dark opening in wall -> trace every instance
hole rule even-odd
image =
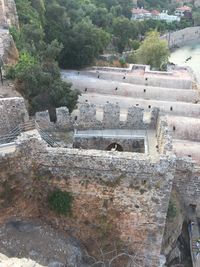
[[[100,77],[100,75],[98,75],[98,80]]]
[[[78,76],[80,74],[79,70],[78,72]]]
[[[125,75],[123,78],[124,79],[126,79]]]
[[[108,151],[113,151],[111,150],[116,151],[123,151],[123,147],[117,143],[112,143],[105,149]]]
[[[146,89],[144,89],[144,94],[146,91]]]
[[[174,127],[173,125],[173,131],[177,130],[176,129],[175,125]]]
[[[136,104],[136,106],[139,106],[139,104]]]
[[[49,112],[50,122],[52,122],[56,123],[57,119],[56,110],[55,108],[51,108],[47,111]]]
[[[87,92],[88,89],[86,87],[84,91]]]
[[[148,107],[150,110],[151,106],[151,105],[149,105]]]
[[[115,89],[117,92],[118,88],[118,87],[116,87]]]
[[[188,155],[188,157],[191,157],[191,155]]]
[[[88,102],[87,98],[85,101],[86,102]]]
[[[146,81],[148,81],[148,78],[145,78]]]
[[[78,117],[76,116],[75,115],[74,120],[77,121]]]
[[[173,107],[170,107],[170,111],[173,111]]]

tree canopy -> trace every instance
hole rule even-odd
[[[137,51],[136,54],[138,64],[139,63],[150,65],[152,67],[160,70],[167,64],[168,60],[170,54],[167,42],[165,40],[161,40],[158,32],[154,31],[148,33],[145,39],[142,43],[140,47]]]

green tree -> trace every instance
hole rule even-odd
[[[161,40],[158,32],[157,31],[153,31],[148,33],[145,39],[142,43],[140,47],[136,52],[137,62],[141,64],[144,64],[151,65],[151,67],[158,69],[162,69],[165,64],[167,64],[170,53],[169,50],[167,43],[165,40]]]
[[[97,56],[101,53],[103,53],[103,51],[106,47],[110,41],[110,37],[108,33],[101,29],[93,25],[91,21],[86,19],[74,25],[74,26],[70,32],[70,38],[66,36],[66,40],[63,42],[64,48],[61,53],[60,58],[60,62],[61,66],[66,67],[81,67],[86,66],[92,64]]]
[[[118,50],[120,53],[123,52],[126,47],[130,45],[131,39],[135,39],[137,37],[138,33],[137,25],[134,21],[130,21],[130,20],[122,16],[115,19],[114,18],[113,27],[113,33],[118,39]]]

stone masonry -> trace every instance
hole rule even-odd
[[[19,177],[19,183],[24,183],[27,189],[28,183],[31,188],[32,179],[45,173],[49,173],[49,186],[55,186],[72,193],[74,197],[74,203],[73,210],[80,225],[86,220],[92,223],[98,224],[101,216],[106,217],[109,222],[112,221],[112,226],[116,231],[120,239],[123,240],[130,249],[137,253],[140,260],[140,266],[148,266],[157,267],[159,263],[159,258],[163,233],[168,205],[174,173],[174,157],[163,155],[159,157],[148,156],[144,154],[130,153],[110,152],[91,150],[83,150],[59,148],[50,148],[44,143],[36,130],[35,133],[21,135],[17,142],[17,150],[12,154],[0,158],[0,162],[1,170],[5,171],[0,173],[0,181],[4,180],[5,176],[8,177],[15,173],[15,177]]]
[[[0,98],[0,136],[3,135],[7,134],[9,131],[13,129],[21,123],[28,121],[29,119],[28,113],[25,106],[24,99],[19,97],[15,97],[11,98]]]

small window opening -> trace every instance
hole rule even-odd
[[[170,107],[170,111],[173,111],[173,107]]]
[[[117,92],[118,88],[118,87],[116,87],[115,89]]]
[[[175,125],[174,127],[173,125],[173,131],[177,130],[176,129]]]
[[[150,110],[151,106],[151,105],[149,105],[148,107]]]
[[[146,91],[146,89],[144,89],[144,94]]]
[[[76,116],[75,115],[74,120],[77,121],[78,117]]]

